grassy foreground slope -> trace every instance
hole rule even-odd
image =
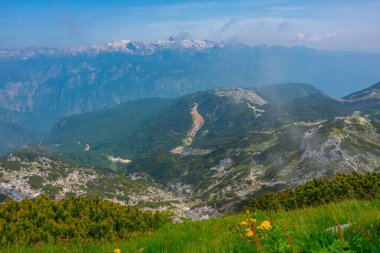
[[[115,248],[120,248],[122,252],[153,252],[157,253],[176,252],[192,252],[196,253],[209,252],[291,252],[288,239],[278,225],[285,227],[294,244],[295,252],[380,252],[380,200],[362,201],[353,200],[343,202],[288,211],[272,212],[272,229],[264,232],[269,235],[263,239],[260,235],[259,239],[263,247],[262,251],[257,250],[252,241],[248,242],[243,241],[237,234],[238,223],[248,218],[246,214],[238,214],[210,220],[191,222],[185,222],[181,224],[167,224],[150,234],[144,236],[132,238],[125,241],[118,241],[111,243],[89,243],[58,245],[38,245],[34,246],[2,248],[0,252],[24,253],[35,252],[113,252]],[[257,214],[251,213],[248,217],[255,218],[259,224],[264,220],[271,220],[268,213],[260,210]],[[338,232],[327,230],[329,228],[337,226],[337,224],[352,224],[347,228],[343,229],[341,239]]]

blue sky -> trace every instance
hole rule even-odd
[[[111,40],[129,39],[149,42],[167,38],[172,33],[187,32],[193,39],[207,39],[219,41],[231,41],[254,45],[266,44],[271,45],[298,46],[326,49],[356,50],[380,52],[380,1],[370,0],[332,0],[326,1],[275,0],[197,1],[159,0],[122,1],[118,0],[96,1],[30,0],[0,0],[0,48],[16,48],[32,46],[67,47],[73,46],[102,44]]]

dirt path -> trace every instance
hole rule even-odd
[[[204,118],[202,116],[197,110],[198,104],[195,103],[192,108],[190,112],[193,122],[192,127],[190,131],[187,135],[187,136],[183,141],[184,144],[185,145],[174,148],[171,152],[175,154],[181,154],[185,147],[189,146],[192,144],[193,140],[197,133],[199,129],[203,126],[204,122]]]
[[[190,134],[191,137],[194,138],[198,130],[203,126],[204,122],[204,121],[203,117],[199,114],[197,110],[198,104],[194,104],[193,109],[192,107],[191,113],[193,121],[193,125]]]

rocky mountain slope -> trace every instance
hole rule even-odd
[[[201,217],[212,216],[232,209],[247,197],[269,191],[274,191],[290,186],[295,186],[317,177],[331,177],[337,173],[380,171],[380,124],[377,117],[380,109],[379,99],[356,103],[348,99],[335,100],[308,85],[294,84],[273,86],[273,93],[269,88],[247,89],[239,88],[214,90],[192,94],[173,99],[148,99],[125,103],[108,110],[67,117],[57,122],[46,143],[51,151],[70,161],[65,163],[77,164],[61,178],[69,178],[70,173],[88,169],[97,180],[91,178],[79,187],[63,186],[41,174],[44,169],[39,167],[26,176],[36,175],[43,178],[39,191],[49,193],[49,186],[62,187],[58,192],[76,193],[80,190],[87,194],[98,193],[130,204],[130,196],[135,196],[136,183],[141,188],[139,205],[169,208],[188,217]],[[15,169],[24,166],[17,159],[7,173],[7,178],[12,178],[19,174]],[[16,185],[30,185],[30,180],[19,181]],[[144,201],[144,195],[154,195],[158,197]],[[2,162],[3,166],[13,159],[8,157]],[[38,157],[33,166],[42,163]],[[18,187],[2,184],[10,189]],[[135,181],[141,176],[143,182]],[[77,176],[84,179],[88,176]],[[124,191],[124,195],[117,192]]]
[[[170,187],[166,187],[153,181],[147,174],[141,173],[115,173],[110,170],[75,165],[56,155],[47,150],[42,144],[26,146],[19,151],[10,153],[0,161],[0,201],[9,198],[20,200],[24,198],[33,198],[41,194],[45,194],[56,199],[76,195],[99,195],[110,200],[117,202],[136,206],[142,209],[168,210],[176,214],[177,217],[195,219],[207,218],[210,215],[216,215],[220,212],[214,209],[201,206],[191,208],[194,201],[193,195],[190,186],[175,184]]]

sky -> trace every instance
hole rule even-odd
[[[148,42],[167,39],[171,34],[178,33],[187,34],[189,38],[237,42],[254,46],[262,45],[303,46],[320,49],[345,50],[355,50],[373,52],[380,52],[380,1],[376,0],[254,0],[185,1],[173,0],[142,0],[136,1],[106,0],[102,1],[90,0],[0,0],[0,48],[18,48],[35,46],[58,47],[101,45],[110,41],[125,39]]]

